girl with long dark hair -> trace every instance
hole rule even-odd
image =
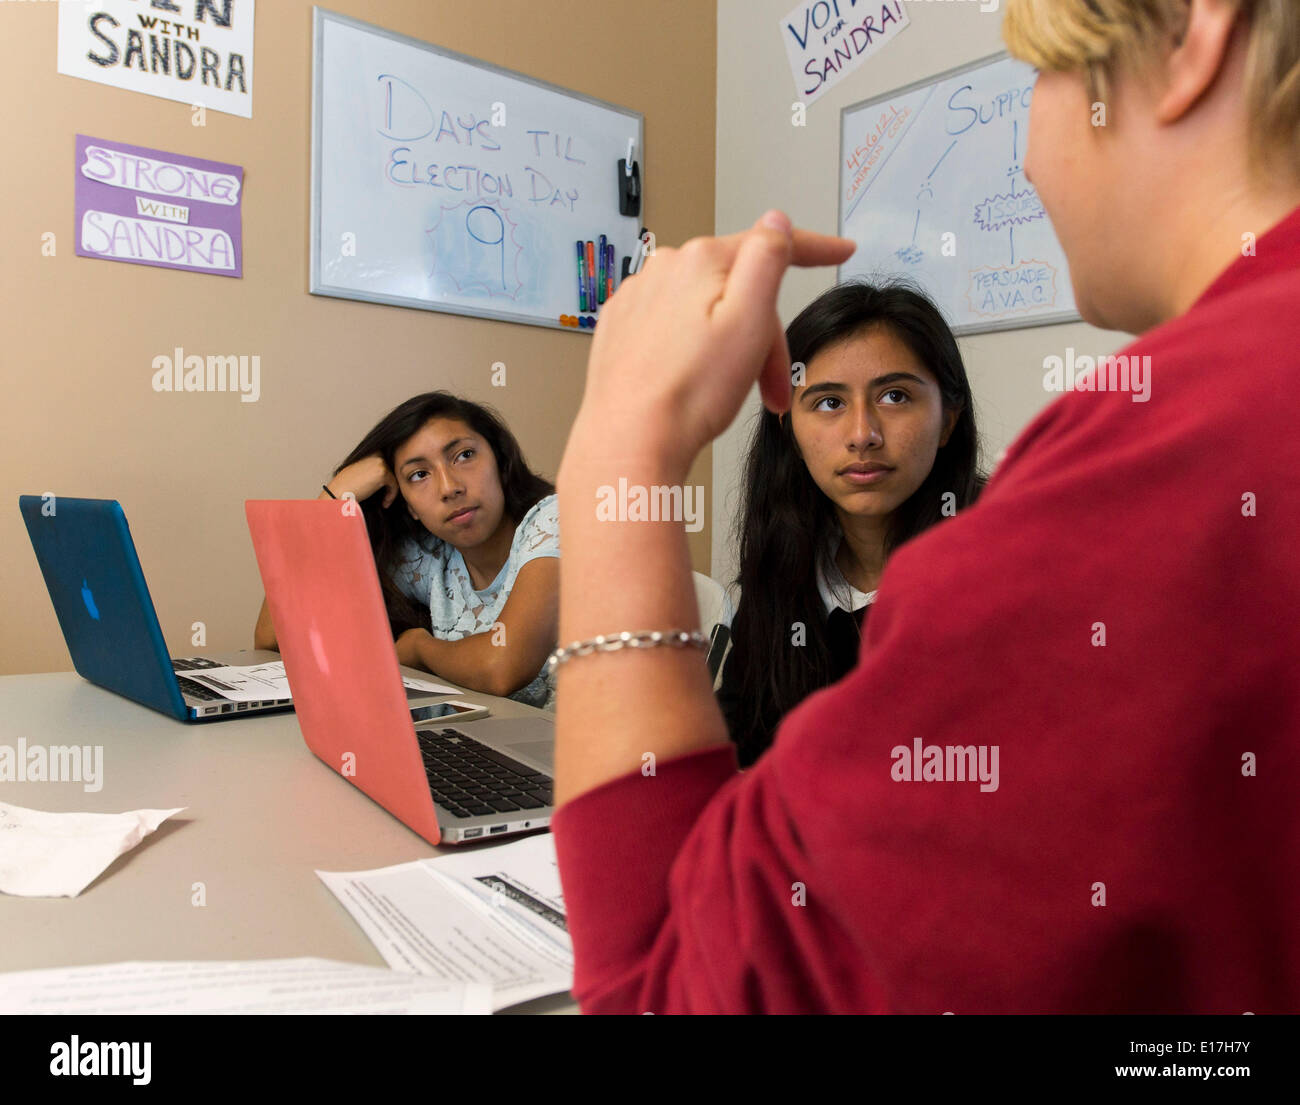
[[[792,364],[793,399],[788,413],[761,412],[747,457],[738,527],[741,596],[717,696],[743,767],[753,763],[769,745],[782,716],[810,694],[842,678],[856,663],[863,622],[888,556],[901,544],[975,501],[983,482],[978,467],[978,441],[968,380],[954,337],[936,307],[918,291],[901,281],[880,286],[850,281],[828,290],[805,308],[785,331]]]
[[[382,418],[339,466],[320,498],[354,496],[363,510],[400,663],[436,674],[463,687],[543,706],[551,696],[544,663],[555,644],[558,594],[558,518],[553,484],[531,471],[513,434],[492,410],[440,390],[411,398]],[[275,648],[275,634],[265,602],[255,630],[255,648]]]

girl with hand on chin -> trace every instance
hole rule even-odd
[[[558,614],[558,517],[553,485],[530,470],[510,430],[487,408],[444,392],[433,392],[411,398],[381,419],[339,467],[319,498],[355,497],[364,512],[400,664],[425,670],[463,687],[543,707],[548,703],[551,685],[543,666],[555,642]],[[255,648],[276,648],[274,631],[265,602],[255,630]]]
[[[717,697],[743,767],[752,764],[770,745],[781,717],[814,691],[839,680],[856,665],[863,623],[888,556],[901,544],[973,502],[983,482],[977,467],[978,444],[969,384],[956,341],[938,309],[925,296],[901,283],[882,286],[851,282],[830,289],[807,306],[785,330],[795,373],[791,409],[783,413],[761,411],[746,462],[739,527],[741,597]]]

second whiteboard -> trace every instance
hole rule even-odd
[[[1037,194],[1023,173],[1034,76],[1030,66],[1000,55],[842,110],[839,195],[840,233],[858,242],[858,250],[840,270],[840,279],[904,276],[915,280],[936,301],[957,334],[1014,328],[1078,320],[1065,256]]]

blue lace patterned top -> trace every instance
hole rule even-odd
[[[560,556],[557,499],[554,494],[541,499],[522,518],[516,528],[507,560],[493,581],[484,590],[475,590],[460,550],[429,534],[422,544],[410,539],[398,554],[393,581],[410,599],[429,606],[433,636],[451,642],[468,636],[491,631],[507,601],[522,565],[540,557]],[[550,707],[554,692],[543,668],[529,684],[508,697],[533,706]]]

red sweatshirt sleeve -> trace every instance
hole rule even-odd
[[[867,999],[855,984],[853,965],[836,951],[852,938],[824,910],[805,911],[807,861],[773,790],[755,784],[755,772],[737,773],[734,747],[730,744],[660,763],[652,779],[635,772],[590,791],[559,809],[552,822],[576,961],[573,992],[584,1012],[694,1013],[808,1010],[829,1005],[860,1010]],[[684,841],[680,828],[694,826]]]
[[[587,1012],[1297,1012],[1300,1001],[1300,821],[1300,697],[1293,688],[1300,657],[1299,501],[1293,484],[1300,460],[1291,396],[1300,367],[1300,212],[1194,310],[1126,351],[1150,358],[1148,403],[1122,391],[1073,393],[1052,404],[1015,444],[978,505],[907,544],[888,561],[856,670],[791,711],[759,764],[737,775],[729,747],[659,763],[656,777],[627,776],[579,797],[557,812],[553,824],[576,956],[575,993]]]
[[[655,776],[635,772],[589,791],[555,811],[552,821],[570,934],[575,948],[574,994],[585,1011],[637,1011],[643,964],[651,952],[660,927],[668,914],[667,875],[680,849],[685,829],[695,823],[705,806],[729,780],[738,777],[734,747],[728,744],[657,764]]]

